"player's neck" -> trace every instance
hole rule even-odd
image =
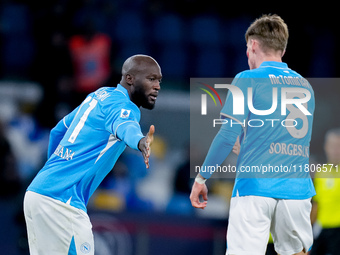
[[[139,98],[134,95],[133,94],[131,90],[132,86],[131,86],[128,84],[123,79],[120,81],[120,85],[126,89],[128,93],[130,99],[139,109],[141,106],[140,100],[138,100]]]
[[[122,79],[119,84],[126,89],[131,100],[131,86],[130,86]]]
[[[257,59],[256,63],[257,68],[264,62],[270,61],[277,62],[282,62],[282,57],[278,55],[262,55],[261,57]]]

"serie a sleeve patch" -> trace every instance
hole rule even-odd
[[[130,115],[131,110],[123,109],[121,109],[120,118],[127,119]]]

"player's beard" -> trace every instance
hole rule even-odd
[[[150,102],[149,99],[149,95],[144,97],[144,101],[142,105],[141,106],[146,109],[152,110],[155,106],[155,102]]]
[[[152,110],[153,109],[155,105],[155,100],[154,102],[150,102],[150,95],[146,94],[147,93],[143,90],[145,89],[138,89],[137,91],[136,89],[132,97],[132,100],[137,106],[142,107],[146,109]]]

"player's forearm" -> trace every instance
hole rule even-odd
[[[208,167],[211,166],[221,165],[226,158],[230,153],[234,145],[239,134],[240,129],[233,129],[221,128],[220,130],[215,137],[210,147],[207,155],[203,164],[201,168],[200,175],[205,178],[208,179],[213,174],[209,171],[207,171]]]
[[[126,145],[127,145],[131,148],[137,150],[139,150],[138,147],[139,142],[144,136],[141,131],[140,127],[137,123],[133,122],[128,122],[130,123],[127,123],[118,128],[117,133],[118,138],[124,141]]]

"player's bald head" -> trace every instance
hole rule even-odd
[[[154,66],[158,67],[160,70],[160,68],[156,60],[153,58],[147,55],[143,55],[139,54],[138,55],[134,55],[128,58],[124,63],[122,67],[122,76],[125,76],[126,74],[135,75],[140,72],[144,71],[147,67]]]
[[[162,77],[161,69],[156,60],[149,56],[145,55],[135,55],[128,58],[124,63],[122,67],[122,78],[120,84],[128,91],[131,101],[135,103],[138,107],[142,107],[147,109],[151,109],[154,107],[158,93],[160,89],[160,84]]]

